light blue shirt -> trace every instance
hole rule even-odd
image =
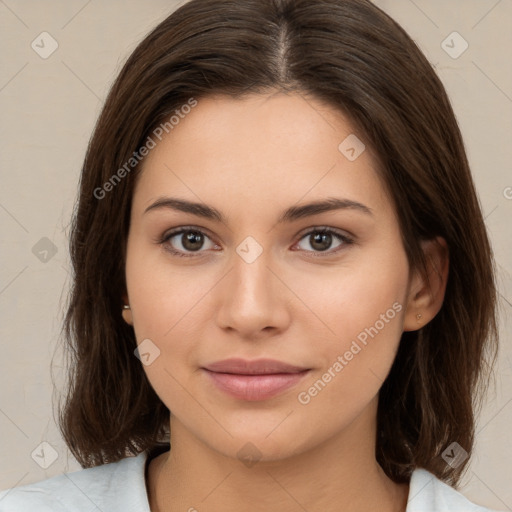
[[[150,512],[145,481],[145,469],[148,452],[143,452],[137,456],[125,458],[118,462],[67,473],[36,483],[10,489],[0,493],[0,512],[90,512],[94,511],[111,512]],[[491,510],[473,504],[457,491],[440,480],[424,469],[416,469],[411,475],[408,503],[406,512],[492,512]]]

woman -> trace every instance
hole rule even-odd
[[[178,9],[147,36],[129,58],[111,90],[95,130],[84,163],[71,241],[74,282],[65,325],[72,361],[69,394],[61,409],[61,430],[70,450],[85,469],[6,492],[0,499],[1,511],[48,510],[227,511],[231,510],[484,511],[454,489],[468,463],[474,440],[475,407],[485,385],[484,369],[496,356],[495,288],[491,250],[457,123],[442,83],[407,33],[367,0],[252,0],[240,2],[192,0]]]

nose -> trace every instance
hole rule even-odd
[[[286,287],[282,280],[276,277],[279,273],[270,259],[269,255],[264,252],[254,261],[249,263],[234,253],[232,269],[221,282],[220,294],[217,312],[217,322],[220,327],[225,330],[236,332],[239,337],[252,340],[261,339],[284,331],[290,323],[290,313],[289,308],[291,292]]]

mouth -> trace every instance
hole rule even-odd
[[[311,369],[288,364],[277,360],[263,359],[252,361],[240,359],[229,359],[210,364],[202,368],[210,380],[223,392],[237,399],[249,401],[260,401],[269,399],[278,395],[296,385],[309,373]]]

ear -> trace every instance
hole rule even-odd
[[[125,322],[128,324],[133,326],[133,317],[131,309],[127,309],[123,307],[122,312],[122,316]],[[126,292],[122,297],[123,301],[123,305],[129,305],[129,301]]]
[[[427,272],[426,276],[423,274],[422,269],[418,269],[413,276],[409,288],[406,311],[404,317],[403,331],[414,331],[420,329],[433,319],[442,307],[445,294],[449,268],[449,253],[446,241],[441,236],[434,239],[423,241],[421,245],[426,258]]]

